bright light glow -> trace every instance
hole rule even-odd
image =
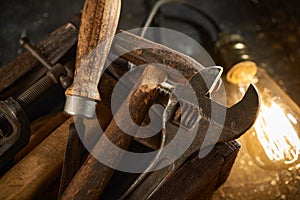
[[[288,113],[287,116],[292,123],[297,124],[297,120],[296,119],[292,114]]]
[[[234,48],[237,49],[241,49],[245,48],[245,45],[242,43],[238,43],[234,45]]]
[[[284,164],[291,164],[298,160],[299,153],[300,149],[300,141],[297,133],[291,123],[291,120],[294,124],[298,121],[290,114],[286,115],[284,111],[273,101],[270,106],[262,105],[261,106],[259,115],[254,125],[255,130],[257,134],[258,139],[264,149],[265,152],[269,159],[274,162],[277,161],[284,161]]]

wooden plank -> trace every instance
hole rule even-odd
[[[39,144],[46,138],[58,127],[64,122],[68,119],[68,117],[62,113],[59,113],[54,116],[50,117],[49,116],[40,120],[36,121],[32,126],[32,135],[31,135],[29,143],[17,154],[15,158],[15,162],[17,162],[23,158],[25,156]]]
[[[223,157],[224,161],[222,168],[219,175],[218,182],[217,181],[216,189],[222,185],[226,180],[228,177],[232,167],[234,163],[238,153],[241,146],[237,141],[233,141],[229,142],[217,145],[216,148],[219,154]]]
[[[158,189],[150,199],[152,200],[161,199],[210,199],[213,193],[227,178],[230,172],[232,166],[237,155],[240,145],[235,141],[225,143],[221,144],[217,144],[214,148],[205,158],[199,159],[197,152],[192,156],[190,160],[185,163],[182,167],[178,169],[170,179],[159,189]]]
[[[206,157],[199,159],[197,153],[191,160],[187,162],[177,171],[175,173],[150,199],[152,200],[165,199],[209,199],[213,193],[215,189],[216,184],[218,180],[218,176],[224,161],[223,157],[222,157],[215,148]]]
[[[14,167],[1,177],[0,182],[1,191],[0,195],[0,199],[4,200],[13,199],[31,199],[37,194],[44,189],[57,178],[62,166],[64,156],[65,146],[67,142],[68,129],[73,120],[74,119],[70,118],[57,129],[46,139],[41,143],[32,151],[18,163]]]

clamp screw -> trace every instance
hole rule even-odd
[[[42,65],[48,69],[48,73],[42,78],[29,88],[17,97],[17,101],[21,104],[22,107],[27,107],[31,104],[36,100],[46,91],[53,85],[59,81],[60,81],[63,88],[67,88],[71,83],[70,78],[66,75],[67,73],[65,69],[62,65],[58,64],[57,64],[53,66],[38,49],[31,44],[28,38],[24,37],[23,36],[20,40],[20,44],[32,54]]]

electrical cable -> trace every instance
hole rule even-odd
[[[208,21],[209,21],[216,31],[217,32],[221,32],[222,30],[222,29],[216,21],[210,16],[202,10],[193,4],[184,0],[160,0],[155,4],[148,17],[141,33],[141,36],[144,37],[146,33],[147,29],[151,24],[155,16],[160,8],[164,5],[172,3],[177,3],[185,6],[190,9],[195,11],[200,14]]]

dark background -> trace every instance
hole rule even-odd
[[[207,1],[201,0],[193,0],[192,2],[203,10],[218,22],[222,26],[231,31],[242,34],[245,38],[255,58],[285,90],[299,105],[300,103],[300,51],[299,47],[300,25],[299,27],[300,16],[299,12],[300,6],[300,1],[296,0],[222,0],[224,1],[214,0]],[[8,1],[1,1],[0,28],[0,67],[12,59],[22,51],[19,45],[18,40],[21,35],[29,37],[33,43],[37,43],[56,28],[66,22],[75,14],[79,12],[83,6],[83,0],[46,0],[42,1],[36,0],[12,0]],[[155,1],[151,0],[124,0],[122,7],[122,14],[120,22],[120,28],[125,29],[137,28],[142,26],[151,7]],[[166,6],[174,16],[185,19],[189,19],[197,24],[205,24],[205,20],[193,12],[189,12],[180,6]],[[187,33],[186,27],[182,27],[181,31]],[[176,28],[180,31],[180,26]]]
[[[300,0],[294,0],[205,0],[193,0],[192,2],[216,20],[220,26],[224,27],[230,31],[242,34],[245,38],[254,57],[259,64],[266,69],[271,76],[299,106],[300,104],[300,16]],[[52,31],[69,20],[74,14],[79,13],[83,5],[83,0],[11,0],[9,1],[1,1],[0,28],[0,66],[4,65],[23,51],[18,44],[18,39],[22,36],[26,36],[30,38],[33,43],[37,43]],[[300,191],[299,181],[300,177],[297,170],[293,171],[269,172],[257,169],[256,171],[248,170],[246,175],[241,175],[241,179],[230,179],[215,195],[214,199],[254,199],[258,198],[267,199],[299,199]],[[136,28],[142,26],[153,4],[154,0],[123,0],[122,13],[119,28],[126,29]],[[196,24],[203,25],[206,31],[212,31],[212,29],[202,17],[179,6],[166,6],[163,11],[174,17],[191,21]],[[169,26],[177,30],[188,34],[192,36],[201,43],[209,50],[212,48],[205,38],[195,34],[195,30],[189,29],[188,25],[169,23],[165,23],[164,26]],[[261,178],[254,179],[255,183],[249,182],[249,176],[255,177],[257,174],[269,177],[269,179]],[[210,38],[214,39],[213,32]],[[248,182],[244,183],[246,179]]]

